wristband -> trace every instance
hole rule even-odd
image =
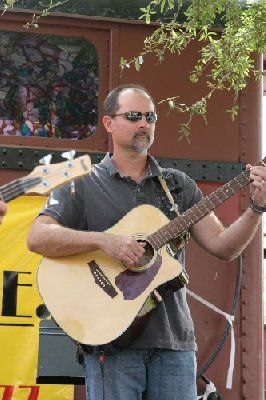
[[[262,207],[255,205],[251,197],[250,198],[250,208],[255,212],[259,214],[263,214],[261,213],[266,212],[266,207]]]

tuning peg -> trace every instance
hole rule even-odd
[[[39,160],[39,163],[45,165],[49,165],[51,161],[52,157],[52,156],[53,155],[49,154],[45,156]]]
[[[47,173],[48,170],[47,167],[50,163],[52,158],[52,156],[53,155],[49,154],[45,156],[39,160],[39,163],[43,165],[45,165],[45,167],[43,169],[43,173]]]
[[[63,152],[61,156],[64,158],[65,158],[69,161],[68,163],[68,167],[70,167],[71,168],[73,164],[72,163],[71,161],[74,159],[76,151],[74,150],[72,150],[68,152]]]
[[[51,205],[58,205],[59,203],[60,202],[53,197],[53,193],[52,191],[48,200],[48,204]]]
[[[74,196],[75,194],[75,183],[76,182],[72,181],[70,183],[71,196]]]

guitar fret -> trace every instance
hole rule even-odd
[[[245,171],[231,181],[227,183],[208,196],[179,216],[178,216],[163,227],[159,229],[148,237],[148,239],[155,248],[158,249],[171,240],[190,228],[193,224],[197,222],[207,215],[218,206],[250,183],[249,171]]]

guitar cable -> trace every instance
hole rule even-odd
[[[231,325],[230,322],[227,322],[226,326],[221,338],[218,343],[215,350],[213,352],[206,363],[204,365],[197,373],[197,381],[198,379],[202,379],[206,382],[204,383],[211,382],[203,375],[212,364],[221,350],[229,333],[231,329]],[[231,310],[230,315],[235,316],[236,310],[240,296],[242,279],[243,265],[243,257],[241,253],[238,257],[238,261],[237,278],[235,290],[234,295],[233,302]],[[209,399],[209,397],[206,398]]]

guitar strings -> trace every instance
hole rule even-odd
[[[25,193],[26,190],[41,183],[43,178],[39,177],[35,177],[37,178],[33,178],[19,179],[14,181],[1,187],[1,195],[4,201],[8,201],[16,197],[21,194]]]
[[[24,177],[16,180],[10,183],[3,185],[0,189],[0,193],[3,198],[3,200],[8,201],[16,197],[20,194],[25,193],[26,190],[38,184],[38,182],[34,185],[30,185],[30,180],[37,179],[39,180],[39,184],[46,179],[53,179],[58,180],[60,184],[62,180],[66,183],[79,176],[82,174],[73,174],[73,176],[68,176],[68,172],[73,170],[68,167],[67,162],[63,162],[64,166],[62,168],[62,163],[56,164],[50,164],[51,172],[47,170],[47,176],[39,176],[41,175],[34,176],[34,171],[30,174],[31,176],[30,178]],[[52,185],[50,189],[48,184],[46,187],[47,192],[59,185],[58,184]],[[78,159],[71,161],[75,163],[80,160],[82,166],[82,160],[80,156]],[[72,168],[74,165],[72,163]],[[24,189],[24,191],[20,190]],[[46,168],[49,169],[49,167]],[[35,173],[38,174],[38,172]]]
[[[246,186],[250,182],[249,175],[249,171],[245,171],[203,199],[198,203],[181,215],[177,217],[166,225],[162,227],[148,237],[148,240],[152,240],[157,248],[161,247],[173,238],[173,232],[175,238],[181,233],[188,229],[192,225],[197,222],[230,197]],[[200,207],[204,207],[206,210],[201,211]],[[212,206],[209,210],[208,203]],[[221,199],[221,194],[225,197]],[[199,213],[201,214],[199,217]]]

